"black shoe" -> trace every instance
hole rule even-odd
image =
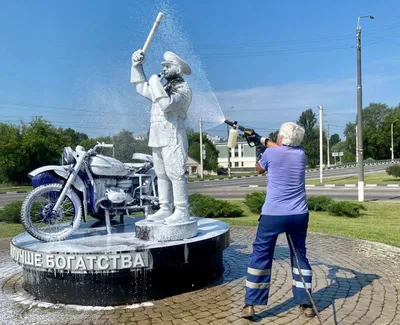
[[[254,307],[253,305],[245,305],[243,308],[242,313],[242,317],[247,319],[251,319],[253,318],[255,314]]]
[[[299,306],[301,311],[303,312],[306,317],[314,317],[315,315],[315,313],[312,307],[312,305],[303,304]]]

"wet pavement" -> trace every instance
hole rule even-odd
[[[231,245],[224,253],[225,273],[220,280],[202,289],[155,301],[135,305],[112,307],[89,307],[49,304],[37,301],[22,289],[22,268],[14,263],[9,256],[9,240],[0,239],[0,324],[12,325],[17,324],[63,325],[84,324],[124,324],[128,325],[167,324],[318,324],[317,318],[309,319],[300,313],[292,301],[289,250],[284,236],[280,237],[277,244],[273,266],[269,305],[257,307],[255,320],[251,322],[241,318],[241,310],[243,306],[245,279],[248,257],[251,252],[251,245],[255,235],[256,227],[232,227],[231,232]],[[310,233],[308,239],[308,256],[313,269],[313,296],[325,324],[394,324],[400,324],[400,248],[341,237]]]

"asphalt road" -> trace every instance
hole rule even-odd
[[[244,198],[245,194],[257,191],[265,191],[266,179],[264,175],[257,177],[252,177],[196,182],[189,183],[188,187],[190,194],[195,193],[199,193],[212,196],[218,198]],[[342,187],[327,188],[323,187],[307,188],[307,195],[326,195],[337,199],[356,200],[358,196],[357,192],[357,188]],[[381,187],[371,188],[365,187],[365,200],[400,200],[400,188],[391,188]],[[324,171],[324,177],[336,177],[341,176],[345,177],[357,175],[357,168],[344,168],[342,169],[335,169]],[[27,193],[13,193],[0,195],[0,207],[15,201],[22,200],[26,197]],[[384,171],[388,165],[365,166],[365,173],[374,173]],[[312,179],[319,178],[319,171],[306,172],[306,179]],[[246,186],[258,186],[256,187],[244,187]]]
[[[259,176],[257,177],[250,177],[234,179],[230,179],[207,181],[195,182],[189,183],[189,189],[196,190],[202,188],[230,186],[255,185],[264,186],[266,185],[266,176]],[[336,169],[328,170],[324,171],[324,177],[337,177],[344,176],[342,177],[356,176],[358,172],[357,168],[343,168],[341,169]],[[375,173],[385,171],[388,165],[376,165],[372,166],[364,166],[364,173]],[[306,179],[319,179],[319,171],[315,171],[311,172],[306,172]]]

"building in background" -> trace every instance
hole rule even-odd
[[[190,177],[198,177],[196,176],[200,174],[200,163],[190,157],[189,156],[187,162],[186,166],[187,170],[187,175]]]
[[[250,147],[245,138],[238,138],[236,147],[231,149],[227,148],[227,141],[223,141],[215,144],[216,147],[219,152],[218,157],[218,167],[228,168],[228,150],[230,154],[230,158],[231,170],[239,169],[242,170],[254,171],[259,154],[263,152],[265,148],[261,149],[257,147]]]

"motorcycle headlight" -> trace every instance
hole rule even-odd
[[[65,147],[63,151],[63,159],[66,164],[73,164],[75,160],[73,156],[73,149],[70,147]]]

